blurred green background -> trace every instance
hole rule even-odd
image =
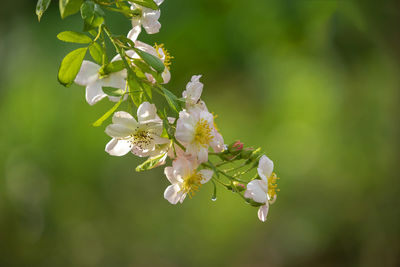
[[[78,46],[57,41],[56,34],[64,30],[82,30],[79,14],[61,21],[55,2],[39,24],[34,13],[36,0],[3,1],[0,12],[0,266],[392,266],[400,266],[399,162],[400,6],[398,1],[353,1],[167,0],[161,6],[161,32],[156,35],[139,37],[143,41],[164,43],[173,56],[172,79],[167,88],[179,95],[193,74],[203,74],[203,97],[210,109],[219,115],[217,122],[227,144],[239,138],[247,145],[262,146],[275,163],[276,171],[280,177],[278,201],[270,208],[268,221],[262,224],[257,217],[257,209],[247,205],[237,196],[220,188],[217,202],[211,201],[212,183],[208,184],[192,199],[174,207],[162,197],[167,184],[162,168],[138,174],[133,169],[142,160],[130,155],[121,158],[109,156],[103,149],[109,138],[102,128],[94,128],[89,125],[112,105],[105,100],[91,108],[85,101],[83,87],[75,86],[65,88],[58,84],[56,77],[61,57]],[[131,23],[121,16],[109,15],[108,22],[114,33],[127,34]]]

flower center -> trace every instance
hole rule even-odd
[[[156,51],[157,55],[160,59],[163,59],[163,62],[165,66],[168,70],[170,69],[171,61],[174,57],[170,55],[170,53],[165,49],[164,44],[159,44],[155,43],[154,47]],[[161,48],[161,52],[160,50]]]
[[[195,171],[195,172],[191,174],[191,175],[185,178],[181,186],[181,190],[180,191],[187,194],[189,197],[190,198],[195,195],[195,192],[199,191],[199,190],[202,185],[201,183],[202,177],[199,173]]]
[[[145,149],[153,141],[153,137],[151,137],[148,131],[141,130],[131,135],[131,143],[135,145],[141,149]]]
[[[268,194],[270,197],[272,202],[275,201],[276,197],[277,197],[277,193],[275,193],[281,191],[277,188],[278,186],[276,181],[280,179],[275,175],[277,174],[273,173],[272,174],[268,179]]]
[[[211,128],[207,121],[204,119],[200,119],[197,123],[195,129],[195,134],[194,136],[195,142],[203,146],[207,145],[211,141],[213,137],[211,134]]]

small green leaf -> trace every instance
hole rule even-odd
[[[83,2],[83,0],[59,0],[59,7],[62,20],[63,19],[78,12],[79,12],[81,6]]]
[[[135,52],[150,66],[156,70],[157,72],[161,73],[164,71],[165,67],[162,61],[157,57],[141,50],[136,48],[135,47]]]
[[[103,92],[108,95],[111,96],[115,96],[120,97],[118,96],[123,96],[125,92],[126,91],[118,88],[106,87],[102,87]]]
[[[163,153],[162,153],[159,155],[152,157],[150,157],[144,162],[138,166],[136,167],[136,171],[139,172],[151,169],[156,167],[163,163],[166,159],[168,154],[167,151]]]
[[[38,17],[39,23],[40,21],[42,16],[49,6],[51,0],[38,0],[36,7],[36,14]]]
[[[142,83],[142,87],[147,95],[148,95],[149,98],[152,99],[152,87],[149,85],[145,83]]]
[[[97,127],[101,126],[103,122],[115,112],[122,102],[123,100],[123,98],[121,98],[116,104],[101,117],[95,122],[92,125],[92,126]]]
[[[65,86],[70,86],[73,82],[80,69],[88,48],[86,47],[84,48],[80,48],[73,51],[66,55],[62,61],[59,70],[58,75],[58,79],[61,84]]]
[[[159,8],[157,4],[152,0],[129,0],[129,1],[142,6],[145,7],[155,10],[158,10]]]
[[[143,101],[142,102],[143,97],[143,90],[140,83],[139,82],[136,77],[135,74],[128,70],[128,79],[129,93],[132,100],[136,106],[137,108]]]
[[[161,87],[162,90],[167,101],[167,102],[172,109],[176,112],[179,113],[180,109],[181,111],[181,106],[179,104],[177,97],[171,92],[165,88],[163,87]]]
[[[102,63],[103,50],[101,46],[96,42],[93,42],[89,47],[89,51],[91,56],[97,63],[101,65]]]
[[[90,1],[87,1],[82,4],[80,8],[81,14],[81,16],[84,21],[84,31],[89,31],[97,27],[103,23],[104,21],[104,12],[99,5],[96,4]]]
[[[106,65],[104,69],[104,73],[107,74],[117,72],[122,70],[125,69],[125,66],[123,61],[122,60],[118,60],[116,61],[110,62],[110,63]]]
[[[58,39],[65,42],[76,43],[84,44],[92,42],[92,39],[86,35],[82,33],[71,31],[66,31],[59,33],[57,36]]]

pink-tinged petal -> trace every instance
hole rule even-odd
[[[176,184],[175,184],[167,187],[164,193],[164,198],[170,202],[170,203],[175,205],[176,204],[180,201],[182,194],[181,194],[179,186]]]
[[[267,195],[265,191],[263,189],[261,183],[263,181],[259,180],[253,180],[247,184],[247,188],[244,194],[245,197],[248,198],[252,199],[256,202],[261,203],[265,203],[267,200]]]
[[[175,184],[178,183],[178,180],[175,178],[174,171],[173,167],[167,167],[164,169],[164,173],[171,184]]]
[[[139,122],[143,122],[155,119],[157,115],[156,112],[156,108],[154,104],[150,104],[149,102],[143,102],[138,108],[137,112],[138,120]]]
[[[112,137],[117,138],[121,138],[119,139],[125,138],[131,135],[132,133],[132,129],[125,126],[126,125],[118,124],[110,124],[112,125],[108,125],[105,130],[106,134],[107,134]]]
[[[208,161],[208,147],[205,147],[201,146],[198,153],[198,159],[199,163],[203,163]]]
[[[189,176],[194,170],[193,165],[194,164],[185,157],[178,157],[178,158],[174,160],[172,164],[173,164],[174,173],[175,177],[179,180],[183,180],[183,178]]]
[[[138,124],[135,119],[132,115],[124,111],[119,111],[115,113],[114,114],[112,120],[113,124],[119,124],[124,126],[127,128],[131,129],[132,131],[136,129],[138,125]]]
[[[89,103],[87,104],[93,105],[107,96],[103,91],[102,88],[101,83],[100,85],[98,81],[95,82],[90,84],[86,87],[86,101]]]
[[[136,20],[135,22],[135,26],[128,32],[127,38],[128,38],[134,42],[136,41],[141,31],[141,27],[139,23],[138,25]]]
[[[122,156],[127,154],[131,149],[131,144],[129,141],[125,140],[119,140],[115,138],[114,138],[106,145],[105,150],[106,152],[113,156]]]
[[[214,173],[212,170],[207,169],[203,169],[198,172],[200,173],[202,177],[201,184],[203,184],[209,181],[212,177]]]
[[[264,155],[260,158],[259,163],[257,170],[260,177],[264,179],[268,179],[271,175],[273,171],[274,164],[273,163],[267,156]]]
[[[150,156],[153,152],[152,150],[143,150],[143,149],[138,147],[134,145],[133,146],[131,150],[131,152],[135,155],[139,157],[146,157]]]
[[[267,203],[264,205],[259,207],[258,213],[258,217],[260,220],[260,221],[264,222],[266,221],[269,208],[269,204]]]
[[[223,151],[224,151],[224,141],[222,135],[216,130],[214,130],[214,134],[213,132],[214,137],[211,142],[210,144],[214,151],[214,152],[219,153]]]
[[[85,60],[82,63],[80,70],[75,79],[75,83],[79,85],[86,86],[92,83],[98,79],[98,72],[100,68],[100,66],[92,62]]]

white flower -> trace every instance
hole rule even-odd
[[[249,198],[259,203],[265,203],[258,209],[258,216],[261,221],[266,221],[266,219],[270,203],[271,204],[276,200],[277,194],[276,196],[277,187],[276,182],[277,178],[275,173],[273,173],[273,163],[267,156],[263,155],[260,159],[257,171],[259,176],[260,176],[261,180],[257,179],[252,181],[247,184],[247,188],[244,194],[244,197]]]
[[[171,64],[171,59],[174,57],[171,57],[168,51],[164,48],[163,44],[157,45],[156,43],[154,47],[140,41],[136,41],[135,43],[135,47],[141,50],[159,58],[163,63],[165,67],[163,73],[162,71],[161,76],[163,80],[163,84],[169,83],[171,76],[169,69],[169,68]],[[155,83],[156,83],[156,81],[152,75],[148,74],[146,74],[147,77],[150,82]],[[137,56],[133,56],[134,59]]]
[[[147,44],[140,41],[135,41],[135,48],[137,48],[141,50],[159,58],[163,63],[165,67],[163,73],[161,73],[161,76],[163,80],[163,84],[165,84],[169,82],[171,77],[170,70],[169,72],[169,67],[171,64],[171,59],[174,57],[171,57],[168,51],[164,48],[163,44],[159,45],[156,44],[155,47],[153,47]],[[139,55],[134,51],[133,50],[129,50],[125,52],[127,56],[132,59],[141,59]],[[147,73],[145,74],[148,80],[153,83],[157,83],[154,77],[150,74]],[[117,59],[121,60],[121,56],[117,56]],[[132,63],[134,65],[133,60]]]
[[[186,108],[189,109],[195,107],[199,107],[199,108],[207,110],[206,106],[204,102],[200,100],[203,88],[203,84],[199,80],[201,77],[201,75],[196,75],[192,76],[191,81],[186,85],[186,89],[187,90],[183,91],[182,95],[185,100],[186,104]]]
[[[162,120],[157,116],[155,105],[144,101],[139,107],[137,111],[138,121],[136,121],[128,112],[120,111],[115,113],[112,120],[113,124],[107,125],[105,132],[113,138],[106,146],[105,150],[111,155],[116,156],[122,156],[126,154],[130,151],[134,154],[141,157],[149,156],[154,154],[156,149],[156,145],[168,143],[168,139],[160,137],[163,129]]]
[[[132,18],[132,25],[133,29],[131,31],[128,35],[134,42],[141,30],[141,25],[145,29],[148,34],[153,34],[158,33],[161,26],[158,20],[160,16],[160,10],[155,10],[147,8],[135,3],[131,3],[131,10],[138,10],[138,15]],[[164,0],[153,0],[159,7]]]
[[[214,125],[213,115],[207,111],[196,107],[189,110],[184,110],[179,113],[179,118],[177,122],[175,137],[186,146],[186,152],[198,159],[199,163],[206,162],[208,159],[208,150],[210,145],[215,152],[222,152],[224,147],[223,138],[216,129]]]
[[[103,77],[99,73],[101,66],[89,61],[83,60],[81,68],[75,79],[75,83],[79,85],[86,86],[86,101],[91,105],[95,104],[102,99],[108,95],[103,92],[102,87],[110,87],[125,90],[126,84],[126,71],[124,70],[117,72],[109,74]],[[113,101],[119,101],[120,97],[108,97]]]
[[[195,159],[191,160],[183,156],[179,157],[173,161],[173,166],[165,168],[164,172],[168,179],[171,183],[171,185],[167,187],[164,193],[164,198],[168,200],[172,204],[182,203],[187,195],[191,198],[200,188],[203,184],[207,182],[211,179],[213,175],[213,171],[208,169],[203,169],[197,172],[197,164]]]

